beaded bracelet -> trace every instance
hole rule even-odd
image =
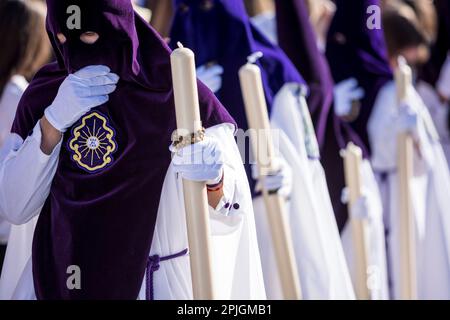
[[[192,133],[188,135],[184,136],[179,135],[176,131],[173,133],[172,138],[173,145],[176,149],[180,149],[187,146],[203,141],[205,136],[205,132],[206,132],[205,128],[202,128],[196,132]]]

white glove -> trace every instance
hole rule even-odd
[[[184,147],[178,150],[172,145],[169,148],[173,155],[172,162],[176,173],[181,174],[181,177],[187,180],[201,182],[205,182],[209,185],[211,185],[219,183],[223,176],[223,164],[224,166],[223,154],[220,148],[220,143],[214,138],[210,137],[206,137],[203,141]]]
[[[219,91],[221,89],[222,85],[222,75],[224,71],[223,67],[219,65],[215,64],[216,65],[208,66],[204,65],[199,67],[197,70],[197,75],[198,79],[206,85],[211,91],[215,93]]]
[[[369,206],[368,199],[366,195],[362,195],[353,205],[351,208],[350,213],[351,217],[362,220],[365,219],[369,219],[370,215],[369,214]]]
[[[446,60],[441,70],[441,72],[438,80],[436,84],[436,88],[439,94],[445,98],[450,100],[450,55],[449,55]]]
[[[109,68],[105,66],[88,66],[72,74],[71,74],[63,81],[53,102],[45,111],[45,116],[52,126],[61,132],[65,132],[69,128],[82,116],[92,109],[105,103],[109,100],[109,94],[115,91],[119,76],[110,72]]]
[[[281,157],[279,157],[274,160],[277,171],[268,175],[263,176],[259,177],[259,168],[257,164],[252,164],[252,177],[259,182],[256,187],[257,191],[261,191],[262,187],[266,190],[273,191],[277,191],[282,196],[287,198],[291,195],[293,184],[293,175],[292,170],[288,163]]]
[[[350,216],[357,219],[370,219],[368,198],[365,192],[363,190],[362,194],[363,193],[358,199],[352,206],[350,209]],[[347,187],[346,187],[342,190],[341,197],[341,202],[346,205],[348,204],[349,200],[349,191]]]
[[[406,132],[411,134],[413,138],[418,139],[419,134],[418,133],[419,121],[418,114],[412,110],[412,109],[407,106],[401,106],[399,112],[398,117],[396,121],[396,127],[398,131],[398,133],[402,133]]]
[[[334,111],[337,116],[342,117],[349,115],[351,113],[352,105],[353,101],[357,101],[362,99],[365,95],[364,89],[358,86],[358,82],[355,78],[351,78],[338,83],[334,88]]]

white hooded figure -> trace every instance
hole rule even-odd
[[[409,85],[406,98],[400,106],[397,100],[396,84],[392,80],[383,87],[378,96],[368,126],[369,135],[372,148],[372,163],[375,171],[379,173],[379,183],[382,190],[385,206],[386,227],[388,231],[387,240],[392,288],[392,298],[400,299],[400,278],[402,270],[400,269],[399,228],[399,181],[397,163],[398,150],[397,139],[399,133],[408,132],[412,135],[414,142],[413,176],[410,189],[413,207],[417,274],[418,299],[450,299],[450,177],[448,167],[438,135],[426,106],[413,86]]]

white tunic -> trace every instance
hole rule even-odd
[[[6,85],[3,90],[2,94],[0,98],[0,149],[4,143],[6,138],[9,134],[15,115],[18,104],[23,93],[27,87],[28,83],[24,77],[19,75],[14,75]],[[10,224],[5,221],[0,217],[0,244],[6,244],[7,242],[10,230]]]
[[[292,168],[293,175],[293,188],[290,201],[288,204],[289,224],[291,228],[297,265],[304,299],[354,299],[354,294],[339,235],[322,167],[318,159],[318,150],[317,143],[304,96],[299,96],[299,85],[292,83],[284,86],[276,96],[271,116],[272,127],[274,131],[274,142],[281,155]],[[264,205],[262,197],[257,197],[254,201],[260,248],[267,294],[270,299],[282,299],[281,286],[278,278],[276,262]]]
[[[427,109],[420,97],[412,86],[408,91],[407,103],[412,110],[418,114],[419,118],[418,132],[420,147],[420,154],[416,147],[414,157],[414,175],[411,188],[415,221],[418,295],[418,299],[450,299],[450,177],[448,167],[440,144],[437,137],[437,133]],[[369,124],[369,133],[373,152],[372,165],[377,171],[387,173],[387,179],[379,179],[385,195],[386,211],[388,234],[387,240],[389,251],[390,273],[392,285],[392,298],[396,299],[400,298],[399,231],[399,216],[397,162],[397,138],[399,130],[396,126],[396,122],[399,116],[395,83],[392,81],[384,86],[378,96]]]
[[[450,109],[448,104],[442,103],[435,89],[432,86],[422,81],[417,84],[417,90],[424,102],[427,107],[432,118],[439,135],[441,144],[443,148],[447,161],[450,166],[450,131],[448,123]]]
[[[225,172],[224,199],[215,210],[210,208],[213,256],[213,271],[217,297],[221,299],[265,299],[265,293],[256,236],[251,197],[245,173],[233,135],[233,126],[226,124],[207,129],[206,134],[213,136],[223,143],[225,159]],[[46,156],[40,150],[40,129],[38,123],[33,133],[22,145],[20,137],[12,134],[11,139],[16,139],[15,148],[11,148],[6,159],[0,163],[0,214],[16,224],[22,224],[38,214],[50,190],[50,184],[57,168],[60,144],[56,147],[52,155]],[[188,248],[181,178],[177,177],[171,164],[167,172],[163,187],[150,256],[157,255],[164,257],[177,253]],[[191,275],[188,255],[161,262],[159,270],[154,273],[154,299],[192,299]],[[31,250],[27,264],[18,283],[16,279],[4,279],[9,287],[16,287],[12,299],[35,299],[32,275]],[[4,188],[11,180],[23,190],[18,196],[14,194],[16,188]],[[224,208],[227,202],[239,205],[238,210],[231,206],[232,210]],[[138,299],[145,299],[145,279]],[[15,265],[14,256],[8,256],[7,264]],[[25,171],[24,166],[34,169]]]

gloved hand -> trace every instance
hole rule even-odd
[[[350,210],[350,213],[351,217],[358,219],[369,219],[369,205],[367,196],[363,194],[353,205]]]
[[[173,154],[172,162],[176,173],[181,174],[182,178],[192,181],[205,182],[209,185],[213,185],[219,183],[223,176],[223,167],[224,163],[223,154],[218,141],[212,137],[205,137],[203,141],[178,149],[176,149],[172,144],[169,149]]]
[[[92,109],[105,103],[109,100],[109,94],[115,91],[119,76],[110,72],[109,68],[105,66],[88,66],[72,74],[71,74],[63,81],[53,102],[45,111],[45,115],[50,124],[55,128],[61,132],[65,132],[69,128],[82,116]]]
[[[395,124],[398,131],[398,133],[402,133],[406,132],[410,133],[415,140],[418,139],[418,133],[419,119],[418,114],[409,107],[405,105],[400,107],[399,113]]]
[[[208,66],[204,65],[199,67],[197,70],[197,75],[198,79],[204,83],[211,91],[215,93],[219,91],[221,89],[222,85],[222,75],[224,71],[223,67],[219,65],[215,64],[216,65]]]
[[[361,196],[358,199],[352,206],[350,209],[350,216],[357,219],[369,219],[370,216],[369,211],[369,207],[368,198],[365,192],[363,191]],[[341,202],[344,204],[348,204],[349,200],[349,191],[347,187],[346,187],[342,190],[341,197]]]
[[[258,181],[256,188],[257,191],[261,191],[262,187],[266,190],[273,191],[277,191],[282,196],[288,198],[292,192],[293,182],[293,175],[292,170],[288,163],[282,157],[278,157],[274,160],[275,162],[275,166],[278,170],[270,174],[260,177],[259,174],[259,168],[257,164],[252,165],[252,178]]]
[[[365,95],[364,89],[358,86],[358,82],[355,78],[351,78],[338,83],[334,88],[334,111],[337,116],[342,117],[348,116],[352,110],[352,105],[353,101],[357,101],[362,99]]]
[[[441,70],[441,72],[438,80],[436,86],[437,91],[441,96],[447,100],[450,100],[450,56],[448,56]]]

